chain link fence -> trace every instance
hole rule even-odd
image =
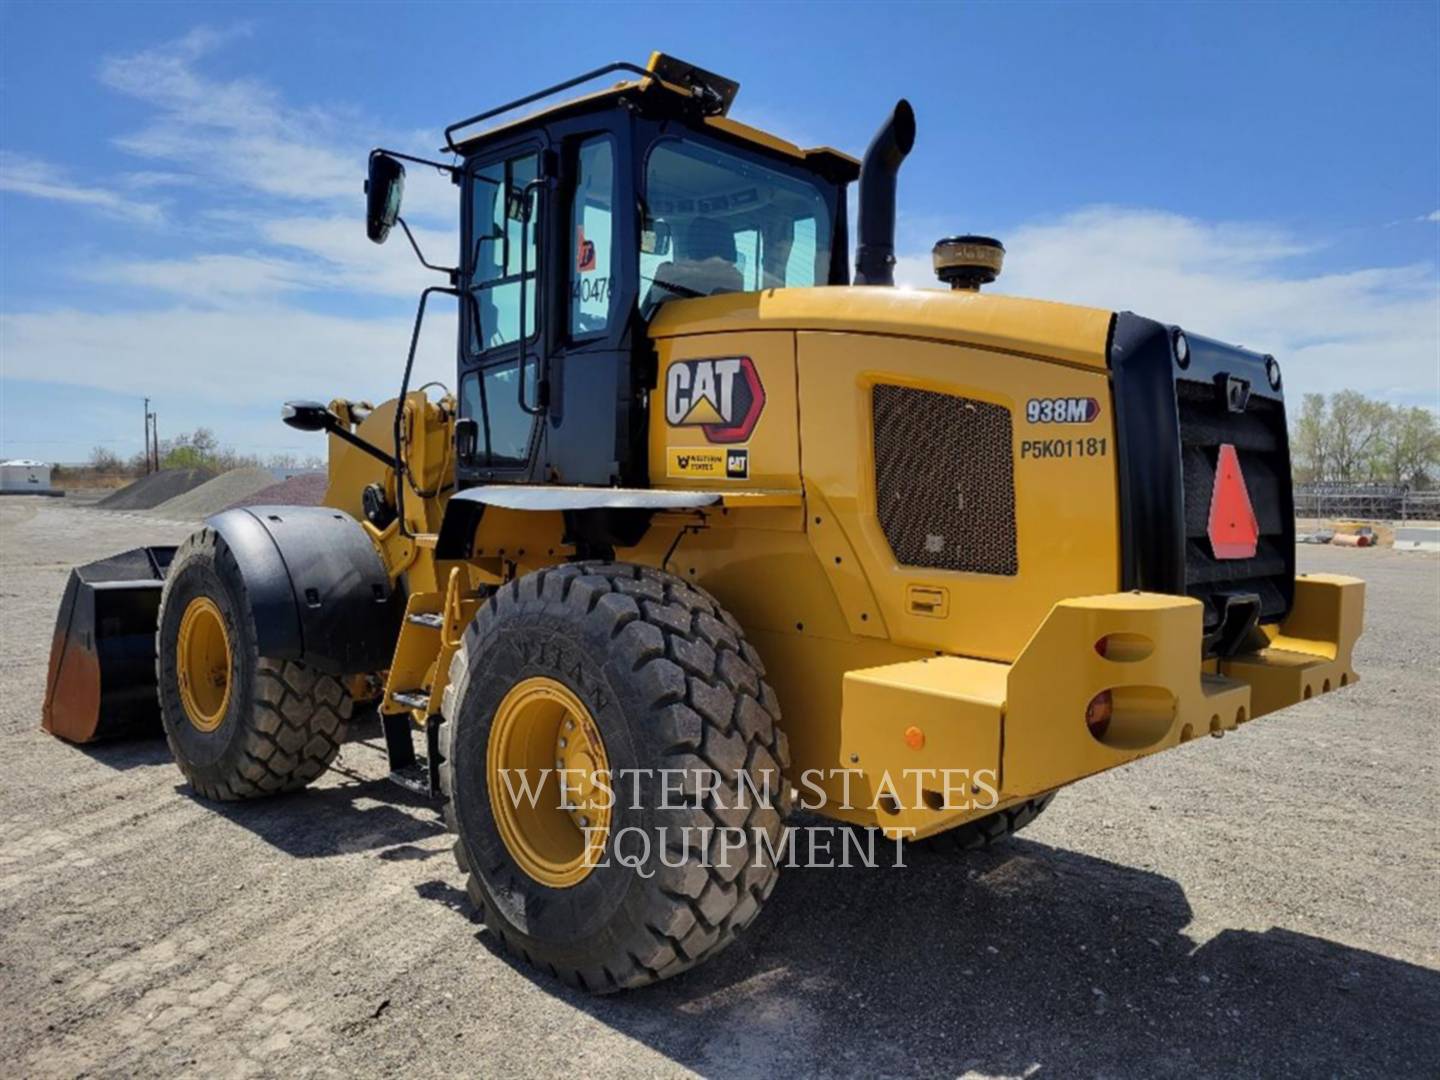
[[[1389,521],[1440,520],[1440,490],[1417,491],[1405,486],[1362,483],[1324,483],[1296,484],[1294,488],[1295,514],[1299,518]]]

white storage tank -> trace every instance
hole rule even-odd
[[[44,462],[25,459],[14,459],[0,462],[0,494],[27,494],[56,495],[62,494],[51,487],[51,465]]]

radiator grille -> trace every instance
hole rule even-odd
[[[1001,406],[962,397],[892,385],[876,385],[873,391],[873,428],[877,510],[881,526],[897,562],[907,566],[1014,576],[1018,571],[1011,411]]]

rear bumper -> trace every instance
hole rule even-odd
[[[1364,583],[1356,578],[1319,574],[1296,578],[1294,607],[1282,625],[1266,628],[1266,646],[1226,660],[1202,662],[1202,604],[1187,597],[1136,592],[1070,599],[1056,605],[1013,665],[944,656],[849,672],[845,675],[840,767],[858,772],[866,806],[877,805],[875,822],[893,834],[931,835],[1004,806],[1207,734],[1223,734],[1253,719],[1357,681],[1351,654],[1363,626]],[[1113,695],[1113,715],[1102,737],[1094,736],[1085,721],[1088,703],[1107,689]],[[1096,646],[1107,638],[1106,656]]]

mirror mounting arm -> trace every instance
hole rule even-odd
[[[404,232],[419,262],[426,268],[447,275],[452,286],[458,284],[459,276],[458,268],[439,266],[428,262],[414,237],[412,232],[402,216],[396,215],[396,221]]]
[[[448,173],[457,184],[464,171],[459,167],[446,163],[418,157],[383,148],[377,148],[371,152],[384,154],[390,157],[428,166]]]

